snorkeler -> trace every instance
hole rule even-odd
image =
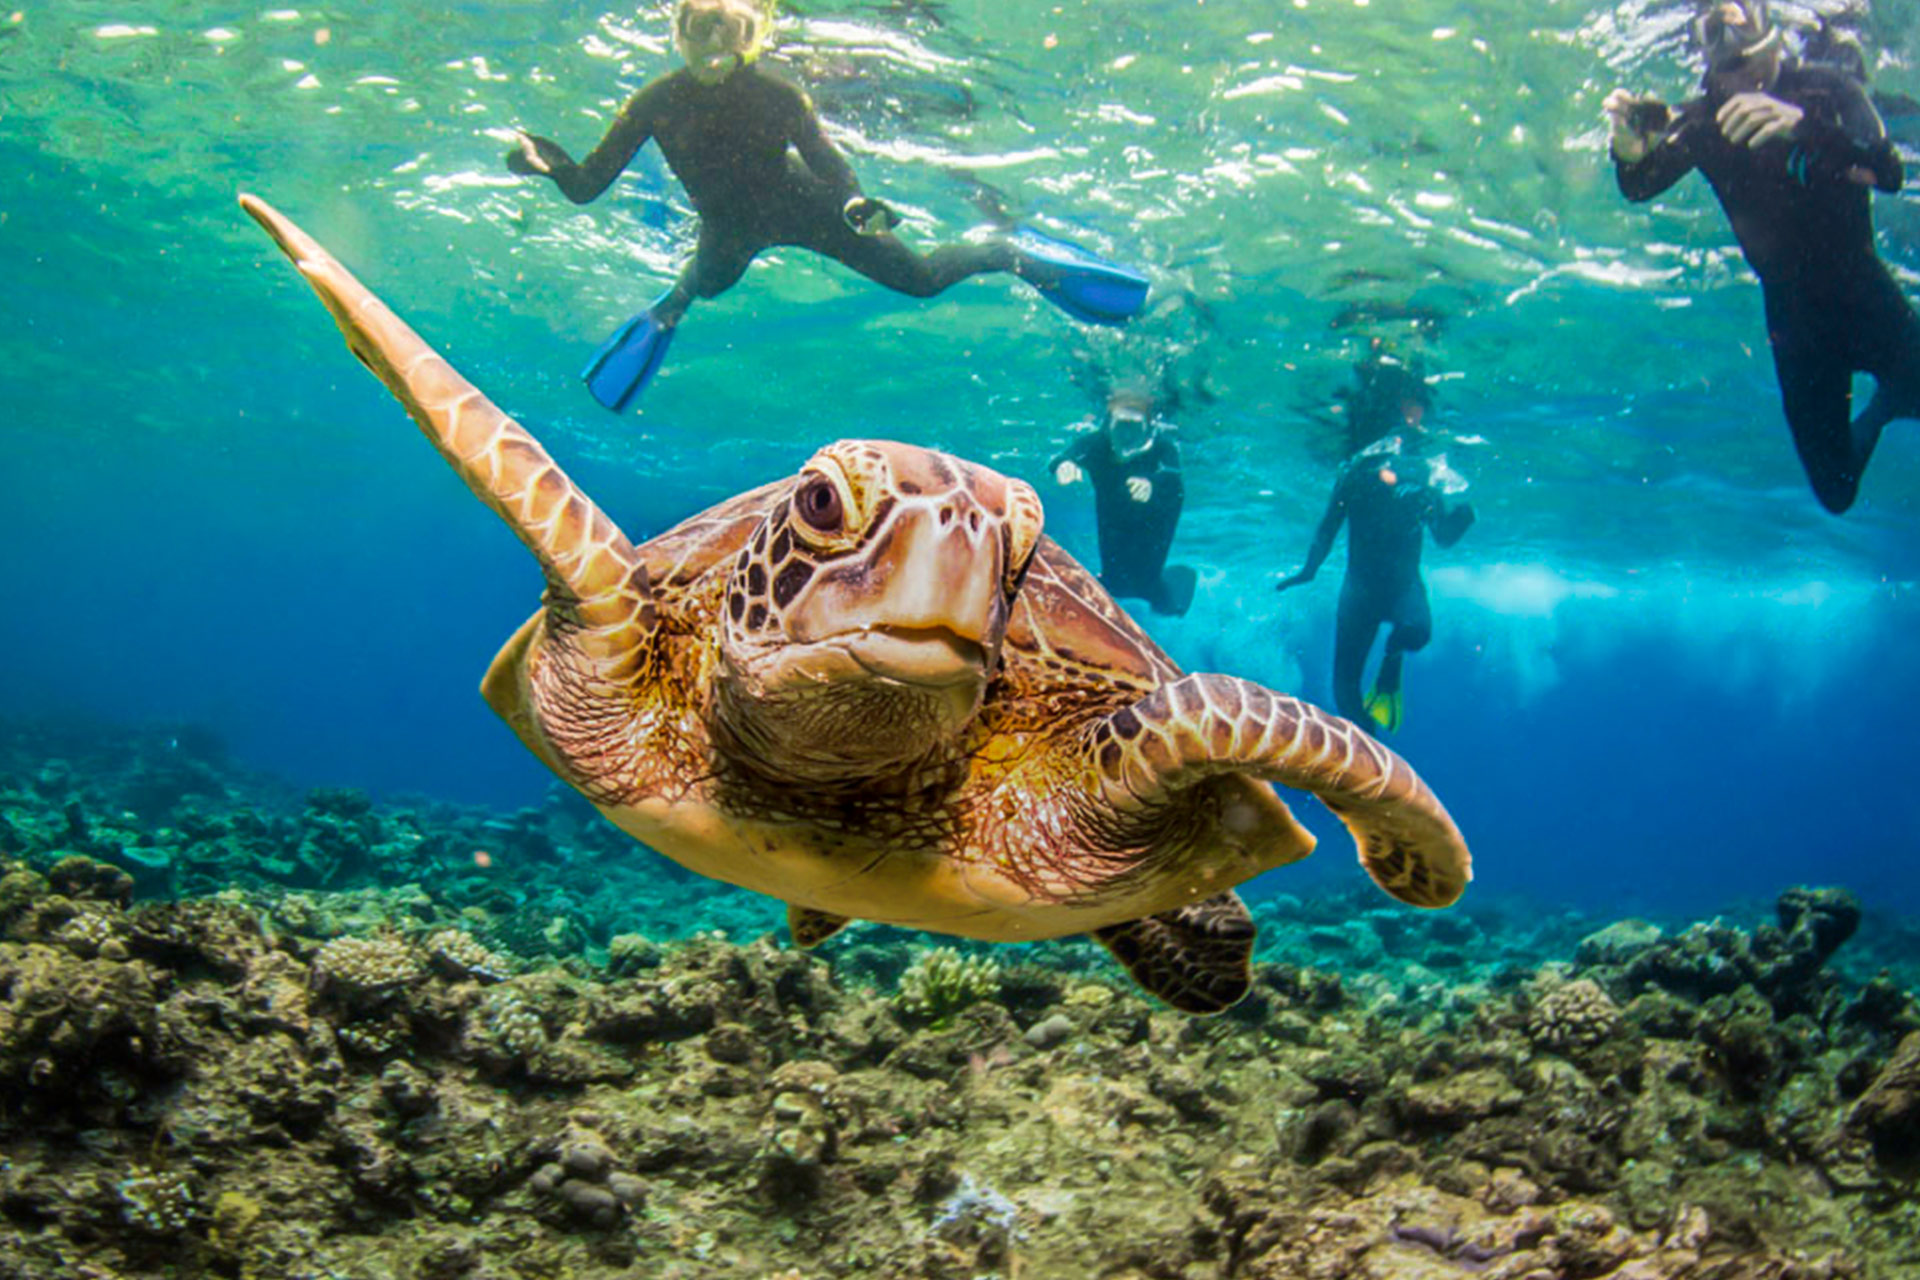
[[[1861,84],[1840,67],[1805,65],[1787,56],[1764,0],[1717,0],[1695,22],[1694,33],[1706,60],[1702,95],[1671,109],[1659,99],[1616,89],[1605,100],[1618,185],[1631,202],[1651,200],[1697,167],[1709,180],[1749,264],[1760,278],[1777,379],[1799,457],[1820,503],[1836,515],[1849,509],[1886,422],[1920,415],[1920,322],[1873,249],[1869,186],[1892,194],[1903,185],[1903,166]],[[1872,402],[1851,422],[1852,374],[1870,372],[1877,382]]]
[[[1057,482],[1066,486],[1088,478],[1093,489],[1101,566],[1098,578],[1112,596],[1145,599],[1156,613],[1182,616],[1191,605],[1197,581],[1197,571],[1185,565],[1165,565],[1184,502],[1184,488],[1174,426],[1161,415],[1173,406],[1167,397],[1124,389],[1107,394],[1102,425],[1078,437],[1049,466]]]
[[[985,272],[1014,272],[1071,315],[1091,323],[1122,324],[1143,306],[1149,284],[1144,277],[1023,226],[984,243],[943,246],[922,257],[892,234],[900,219],[886,203],[864,194],[846,158],[831,143],[805,94],[757,64],[771,25],[770,13],[755,0],[678,0],[672,17],[675,45],[687,66],[646,84],[628,101],[596,148],[579,164],[554,140],[524,134],[506,162],[515,173],[547,176],[575,203],[588,203],[605,191],[649,138],[653,138],[701,217],[696,253],[671,289],[612,334],[584,372],[591,392],[606,408],[622,411],[657,372],[680,320],[696,298],[714,298],[736,284],[757,254],[776,245],[795,245],[826,255],[891,289],[918,297],[934,296],[962,279]]]
[[[1372,412],[1389,409],[1395,416],[1391,423],[1353,421],[1353,432],[1372,440],[1342,468],[1302,569],[1276,584],[1280,592],[1311,581],[1330,552],[1343,520],[1349,525],[1347,570],[1338,603],[1333,678],[1335,704],[1346,718],[1387,731],[1400,729],[1404,713],[1401,685],[1404,654],[1424,647],[1431,639],[1431,612],[1420,570],[1424,530],[1442,547],[1454,546],[1476,519],[1471,505],[1458,497],[1467,484],[1432,447],[1424,422],[1432,399],[1426,383],[1393,356],[1377,352],[1355,370],[1359,391],[1351,402]],[[1361,685],[1366,661],[1381,626],[1390,627],[1371,693],[1362,698]]]

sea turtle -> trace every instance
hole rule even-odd
[[[1470,876],[1469,851],[1444,808],[1405,762],[1351,723],[1238,677],[1183,673],[1043,529],[1034,489],[979,465],[906,443],[848,440],[826,445],[795,475],[750,489],[636,548],[527,432],[487,400],[310,237],[260,199],[242,195],[243,206],[271,235],[331,310],[354,353],[386,384],[470,487],[530,548],[546,575],[543,604],[494,658],[481,692],[531,750],[621,829],[691,870],[786,901],[794,941],[806,948],[857,918],[989,941],[1093,934],[1148,991],[1184,1011],[1219,1012],[1247,992],[1254,925],[1232,886],[1309,853],[1314,843],[1268,782],[1310,790],[1348,824],[1372,879],[1402,901],[1433,908],[1455,902]]]

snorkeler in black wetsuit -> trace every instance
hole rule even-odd
[[[674,11],[674,40],[688,66],[648,83],[628,101],[595,149],[577,164],[557,141],[525,134],[506,162],[515,173],[549,176],[573,203],[589,203],[604,192],[651,137],[701,216],[697,250],[673,287],[612,337],[586,372],[591,390],[608,408],[622,409],[656,372],[675,327],[696,298],[711,299],[735,285],[758,253],[775,245],[798,245],[832,258],[892,290],[928,298],[973,274],[1014,271],[1071,314],[1094,323],[1122,323],[1145,302],[1146,279],[1025,228],[983,243],[941,246],[923,257],[891,233],[900,220],[888,205],[864,194],[848,162],[827,137],[805,93],[756,64],[771,22],[755,0],[679,0]]]
[[[1874,251],[1868,186],[1896,193],[1905,178],[1901,163],[1860,83],[1839,68],[1799,65],[1786,57],[1763,0],[1717,0],[1696,23],[1696,34],[1708,60],[1702,95],[1671,110],[1657,99],[1615,91],[1606,99],[1618,185],[1629,201],[1649,201],[1696,167],[1705,175],[1722,205],[1746,259],[1762,282],[1768,327],[1784,408],[1800,458],[1819,502],[1836,515],[1850,508],[1884,425],[1893,418],[1920,416],[1920,322]],[[1853,372],[1870,372],[1878,383],[1871,403],[1850,422]]]
[[[1048,465],[1058,482],[1066,486],[1086,476],[1093,488],[1101,565],[1099,580],[1113,596],[1146,599],[1156,613],[1179,616],[1190,608],[1197,581],[1197,571],[1186,565],[1165,565],[1184,503],[1184,485],[1173,425],[1160,415],[1170,404],[1153,396],[1123,391],[1109,395],[1102,427],[1080,436]]]
[[[1404,654],[1424,647],[1431,639],[1431,612],[1420,570],[1425,530],[1444,548],[1456,543],[1476,519],[1471,505],[1457,497],[1466,485],[1430,447],[1423,424],[1430,397],[1425,384],[1391,357],[1381,357],[1356,371],[1361,387],[1379,401],[1397,368],[1401,390],[1394,404],[1404,430],[1379,437],[1349,460],[1341,471],[1302,568],[1276,584],[1280,592],[1311,581],[1331,551],[1342,522],[1348,525],[1348,565],[1338,604],[1333,679],[1335,703],[1342,715],[1363,725],[1397,731],[1403,720],[1401,685]],[[1375,636],[1383,625],[1390,628],[1371,693],[1361,696],[1362,676]]]

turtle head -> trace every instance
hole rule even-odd
[[[914,765],[953,740],[975,716],[999,661],[1002,639],[1042,531],[1042,507],[1030,485],[937,452],[892,442],[841,441],[820,450],[782,494],[734,562],[725,600],[717,711],[726,727],[753,756],[797,777],[867,777]]]

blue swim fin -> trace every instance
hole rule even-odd
[[[1122,325],[1144,308],[1150,284],[1143,274],[1107,261],[1090,252],[1027,227],[1019,227],[1007,239],[1020,257],[1015,271],[1055,305],[1085,323]]]
[[[598,349],[582,375],[594,400],[613,412],[623,412],[647,385],[658,370],[671,344],[675,328],[664,325],[656,318],[654,306],[630,318]]]

